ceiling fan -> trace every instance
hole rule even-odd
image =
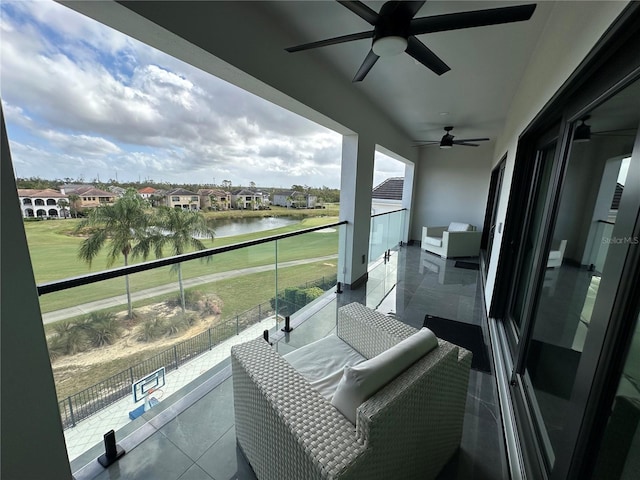
[[[373,38],[372,47],[353,79],[353,83],[362,81],[380,57],[396,55],[405,52],[439,76],[450,70],[449,66],[419,40],[416,35],[482,26],[501,24],[529,20],[536,8],[536,4],[530,4],[454,13],[417,18],[413,18],[426,1],[389,1],[383,4],[378,14],[361,1],[338,1],[344,6],[373,26],[373,30],[350,34],[291,47],[284,49],[289,52],[295,52],[368,38]]]
[[[480,145],[471,142],[476,142],[489,141],[489,138],[480,138],[468,139],[454,140],[455,137],[449,132],[455,127],[451,126],[445,126],[444,129],[446,133],[439,141],[417,141],[415,146],[439,145],[441,149],[446,149],[450,148],[454,145],[470,146],[475,147]]]

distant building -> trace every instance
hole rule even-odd
[[[239,189],[231,192],[231,207],[237,209],[251,209],[256,210],[265,208],[269,206],[269,198],[268,194],[260,191],[247,189]]]
[[[143,198],[148,200],[149,199],[154,195],[156,195],[157,190],[155,188],[151,187],[145,187],[143,188],[138,190],[138,194]]]
[[[199,189],[197,192],[200,198],[200,208],[204,210],[229,210],[231,203],[231,193],[220,189]]]
[[[22,214],[24,218],[31,218],[35,217],[42,218],[66,218],[70,215],[69,202],[67,196],[56,190],[52,189],[46,189],[42,190],[36,189],[18,189],[18,193]],[[66,207],[59,205],[61,199],[67,203]]]
[[[123,197],[125,195],[126,191],[127,190],[123,188],[118,186],[109,186],[108,189],[111,192],[115,194],[115,195],[119,197]]]
[[[302,192],[291,190],[286,190],[282,191],[274,192],[273,205],[283,206],[289,208],[315,208],[318,202],[317,200],[317,196]]]
[[[385,180],[372,190],[372,215],[378,214],[391,211],[402,209],[402,198],[404,182],[404,178],[400,177],[393,177]]]
[[[78,197],[75,208],[79,210],[86,208],[91,208],[107,204],[113,204],[116,198],[116,194],[98,189],[91,185],[83,185],[67,184],[60,187],[60,192],[68,197],[74,195]]]
[[[170,191],[165,194],[166,201],[166,205],[171,208],[180,208],[184,210],[200,210],[200,196],[196,193],[185,189],[179,188]]]

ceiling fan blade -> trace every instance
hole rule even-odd
[[[369,7],[363,3],[359,1],[337,1],[341,4],[366,21],[370,24],[374,26],[379,17],[378,13],[373,10]]]
[[[439,15],[414,19],[410,23],[410,34],[415,35],[475,27],[493,25],[529,20],[536,8],[536,4],[521,5],[481,10]]]
[[[405,52],[438,75],[441,75],[450,70],[450,67],[445,63],[433,52],[420,41],[411,35],[408,39],[408,45]]]
[[[476,138],[472,139],[466,139],[454,140],[454,143],[459,142],[475,142],[484,141],[488,141],[491,139],[489,138]]]
[[[349,42],[362,39],[372,38],[374,34],[373,30],[368,32],[363,32],[341,36],[319,41],[309,43],[291,47],[285,48],[286,51],[291,53],[315,48],[331,45]]]
[[[470,143],[459,141],[454,141],[453,144],[456,145],[467,146],[471,146],[476,147],[480,145],[478,144]]]
[[[411,15],[411,18],[413,18],[424,4],[426,2],[424,1],[402,1],[404,2],[400,2],[407,10]]]
[[[415,141],[414,147],[424,146],[431,145],[435,145],[440,143],[440,140],[436,141]]]
[[[352,82],[357,82],[362,81],[374,65],[379,58],[379,56],[374,53],[373,50],[370,50],[367,56],[354,77]]]

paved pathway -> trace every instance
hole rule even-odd
[[[79,305],[68,308],[45,313],[42,316],[44,324],[54,322],[121,305],[126,305],[127,301],[126,294],[121,295]],[[275,270],[275,264],[263,265],[265,266],[252,267],[190,278],[182,281],[185,288],[250,274]],[[177,282],[173,282],[167,284],[131,293],[133,303],[134,301],[151,298],[177,291]],[[327,260],[333,260],[337,259],[337,255],[331,255],[320,257],[279,263],[278,268],[284,268]]]

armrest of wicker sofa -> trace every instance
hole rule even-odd
[[[231,351],[236,433],[238,442],[260,480],[290,480],[336,478],[342,470],[364,451],[365,445],[357,441],[354,426],[323,397],[309,385],[305,379],[264,340],[259,339],[232,347]]]
[[[361,405],[357,411],[356,434],[367,446],[366,452],[346,471],[346,478],[415,478],[415,472],[420,472],[420,479],[434,479],[459,447],[462,431],[472,353],[446,341],[440,340],[439,347],[425,356]],[[394,458],[392,463],[386,458]]]
[[[367,359],[372,358],[395,345],[400,341],[408,337],[418,330],[412,327],[371,309],[361,304],[354,302],[339,308],[338,312],[337,335]]]

